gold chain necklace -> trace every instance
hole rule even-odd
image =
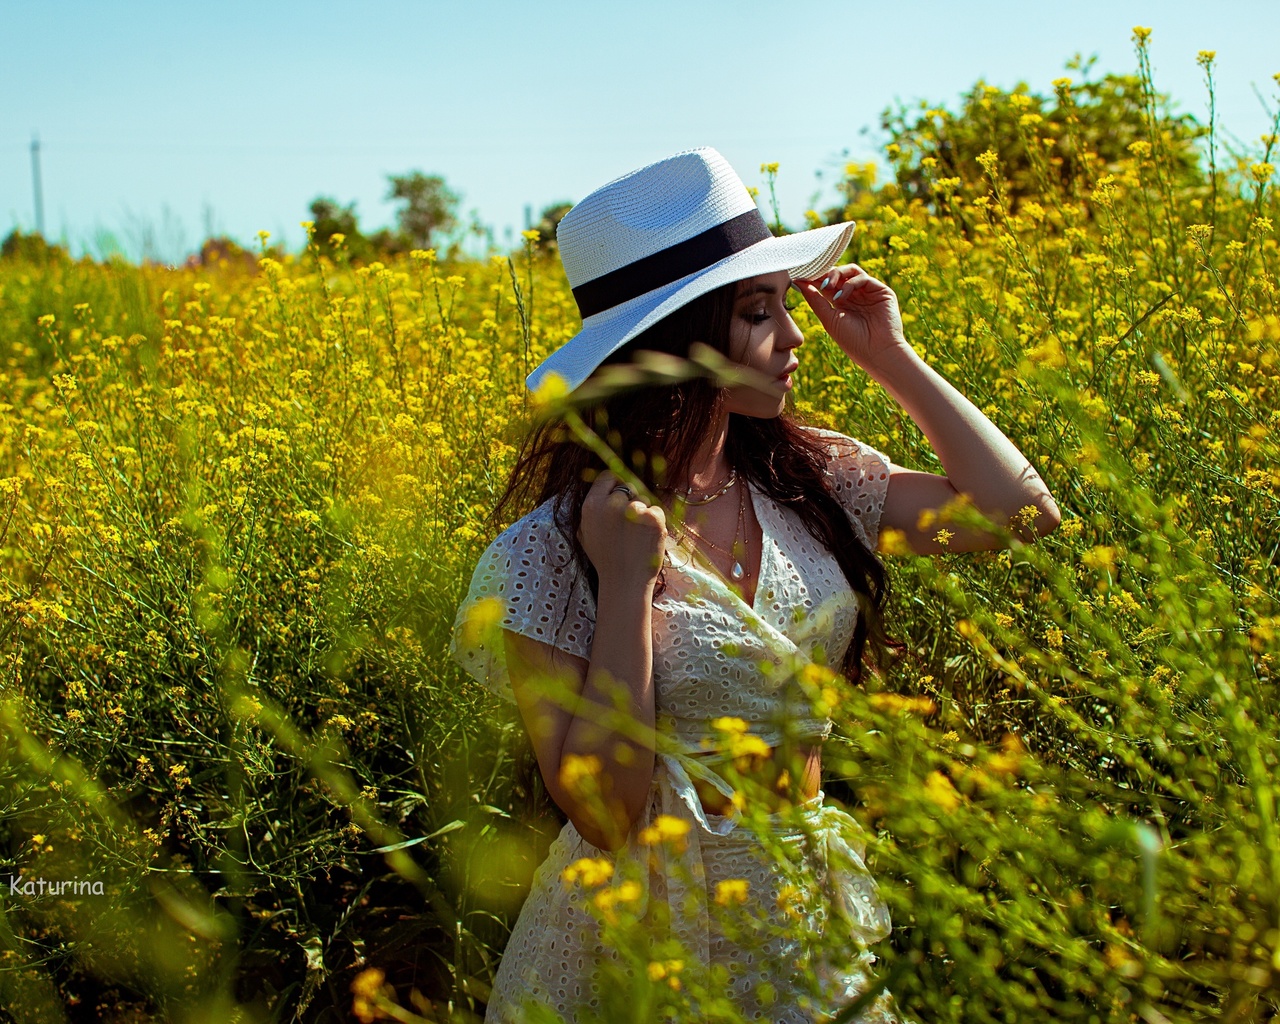
[[[730,474],[725,484],[720,487],[716,492],[708,496],[695,500],[688,497],[692,490],[684,492],[684,500],[686,505],[698,506],[708,504],[725,494],[736,480],[736,473],[732,468]]]
[[[741,582],[746,574],[742,563],[746,557],[745,532],[745,486],[739,490],[739,515],[734,537],[729,551],[711,542],[686,524],[681,525],[680,530],[687,538],[691,535],[712,549],[728,556],[733,560],[730,574],[734,582]],[[739,531],[743,533],[744,539],[740,546],[738,538]],[[723,577],[722,573],[712,563],[712,568]]]

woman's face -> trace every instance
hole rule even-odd
[[[735,361],[758,371],[772,379],[766,390],[741,385],[728,389],[726,405],[728,411],[759,418],[771,418],[782,414],[790,380],[781,376],[796,366],[798,359],[793,350],[801,344],[803,336],[791,317],[787,300],[790,278],[786,270],[740,281],[735,300],[730,341],[730,355]]]

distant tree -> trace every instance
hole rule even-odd
[[[189,268],[208,267],[220,264],[241,264],[247,267],[254,267],[257,262],[257,256],[252,252],[244,248],[231,238],[224,236],[208,237],[202,244],[198,254],[193,254],[187,258],[185,265]]]
[[[452,231],[456,224],[456,208],[461,198],[449,189],[441,176],[426,175],[419,171],[413,171],[403,175],[389,175],[390,188],[387,198],[403,202],[403,206],[397,211],[397,223],[411,248],[423,249],[432,248],[432,238],[435,233]]]
[[[338,248],[333,239],[334,234],[342,235],[342,246],[350,258],[358,262],[366,260],[369,256],[372,248],[368,239],[360,232],[354,202],[342,207],[333,198],[322,196],[316,198],[310,205],[313,224],[313,237],[320,251],[333,259]]]
[[[568,201],[562,201],[546,206],[541,212],[539,221],[535,226],[540,233],[540,243],[550,248],[556,246],[558,225],[574,204]]]
[[[1029,91],[1023,83],[1010,93],[980,81],[962,98],[959,114],[951,115],[942,107],[922,103],[923,115],[900,105],[882,114],[882,128],[890,135],[889,153],[894,163],[898,185],[906,196],[934,203],[932,180],[958,177],[963,185],[980,186],[985,178],[978,157],[986,150],[996,151],[1015,208],[1022,198],[1039,192],[1034,156],[1026,148],[1033,129],[1052,143],[1037,156],[1048,168],[1055,188],[1066,191],[1083,167],[1111,167],[1130,155],[1129,145],[1150,138],[1149,110],[1154,113],[1158,130],[1180,178],[1187,183],[1203,180],[1196,141],[1205,132],[1190,115],[1172,115],[1167,94],[1148,96],[1139,76],[1108,74],[1100,81],[1084,81],[1049,97]],[[1067,66],[1087,73],[1091,64],[1077,60]]]
[[[36,232],[25,234],[16,228],[0,244],[0,259],[37,263],[65,262],[70,259],[67,249],[60,245],[48,243],[40,233]]]
[[[369,247],[380,257],[390,257],[408,253],[412,247],[406,235],[401,231],[384,227],[379,229],[368,237]]]

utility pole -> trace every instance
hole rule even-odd
[[[39,152],[40,148],[38,137],[33,132],[33,138],[31,144],[31,154],[36,228],[38,234],[44,238],[44,219],[42,189]]]

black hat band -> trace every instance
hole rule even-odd
[[[582,284],[572,289],[582,320],[708,267],[771,236],[771,232],[757,207],[696,235]]]

